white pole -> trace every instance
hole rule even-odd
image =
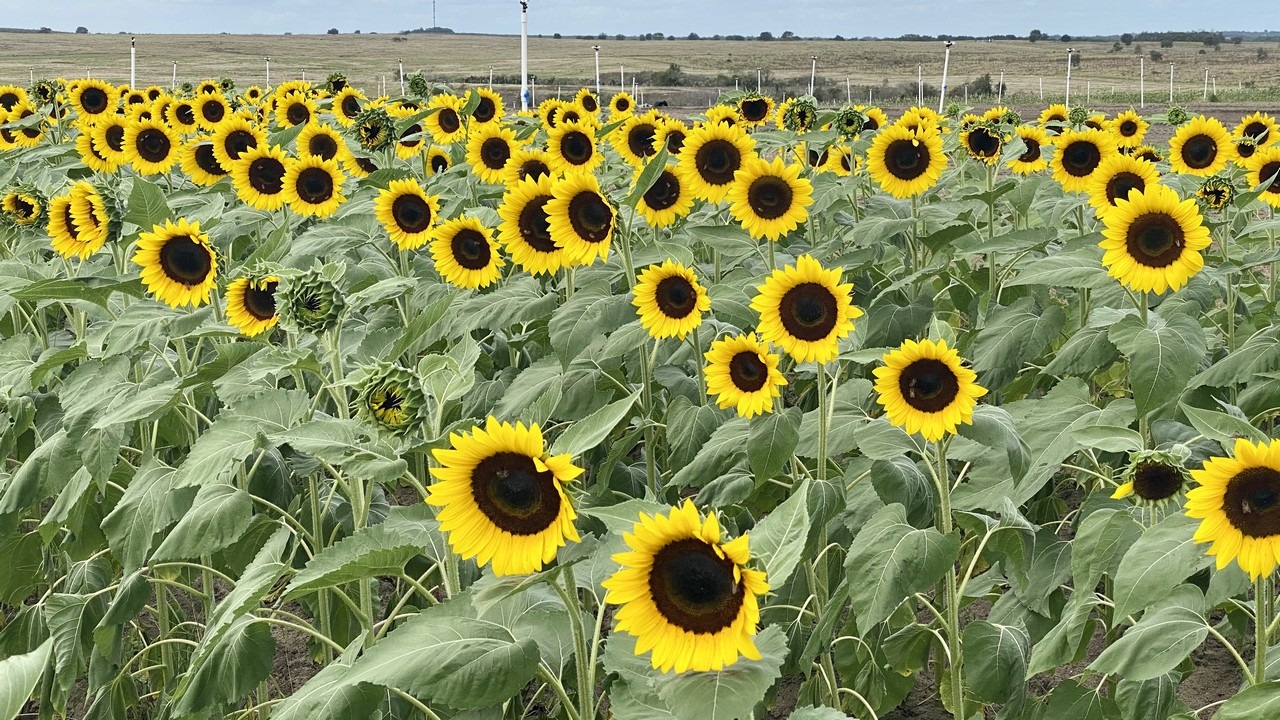
[[[595,54],[595,75],[596,95],[599,96],[601,91],[600,68],[599,54],[600,48],[599,44],[592,47]]]
[[[136,89],[136,37],[131,37],[130,58],[130,89]]]
[[[918,65],[918,98],[917,107],[923,107],[923,88],[922,69],[922,65]]]
[[[1216,77],[1215,75],[1212,79],[1212,89],[1213,93],[1216,97],[1217,94],[1216,87]]]
[[[521,0],[521,104],[522,110],[528,111],[530,103],[530,95],[528,75],[528,21],[527,14],[528,4],[527,0]]]
[[[1040,99],[1043,100],[1044,98],[1043,82],[1043,78],[1041,76],[1039,79],[1039,91]]]
[[[381,80],[381,89],[379,94],[385,96],[386,92],[386,76],[387,75],[383,74]]]
[[[964,101],[967,106],[968,103],[968,89],[969,91],[968,84],[964,85]]]
[[[399,77],[401,89],[401,96],[404,96],[406,94],[405,83],[405,75],[403,67],[403,63],[402,59],[398,58],[399,68]]]
[[[940,93],[939,106],[938,112],[942,114],[944,106],[947,84],[946,84],[949,65],[949,58],[950,50],[953,45],[952,41],[946,41],[945,46],[944,63]]]
[[[740,90],[739,84],[739,80],[735,77],[735,92]]]
[[[529,76],[530,90],[530,97],[531,105],[535,106],[537,105],[536,94],[536,76]]]
[[[1206,102],[1208,97],[1209,77],[1209,69],[1207,68],[1205,69],[1204,90],[1204,94],[1203,98]]]
[[[1174,100],[1174,64],[1170,62],[1170,86],[1169,103],[1172,104]]]
[[[998,89],[998,103],[1002,102],[1003,95],[1004,81],[1005,72],[1002,68],[1000,75],[1000,79]]]
[[[267,87],[270,87],[270,56],[265,57],[266,67],[266,81],[265,83]]]
[[[302,70],[301,74],[301,78],[304,83],[306,82],[306,74],[305,70]]]
[[[1145,58],[1140,58],[1140,108],[1145,108]]]
[[[1086,106],[1090,104],[1091,100],[1091,81],[1087,81],[1086,90]]]
[[[489,88],[491,89],[493,85],[494,71],[494,67],[491,65],[489,68]]]
[[[176,89],[177,64],[175,60],[173,63],[173,72],[171,84],[171,90]]]
[[[847,76],[846,82],[848,102],[851,104],[852,103],[851,82]]]
[[[1067,52],[1068,57],[1067,60],[1066,89],[1064,104],[1070,109],[1070,91],[1071,69],[1071,61],[1074,48],[1069,48]]]
[[[620,65],[620,90],[625,92],[625,69],[623,65]]]
[[[868,92],[868,104],[872,104],[873,102],[873,89],[869,87]]]
[[[757,69],[757,93],[762,93],[762,69]]]
[[[633,75],[633,89],[631,94],[633,98],[638,98],[639,93],[638,88],[638,79]]]
[[[34,71],[33,67],[29,67],[30,85],[34,86]]]
[[[809,89],[809,94],[811,97],[814,93],[816,77],[816,67],[817,55],[811,57],[812,62],[811,73],[811,79]]]

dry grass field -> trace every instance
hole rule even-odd
[[[641,80],[677,64],[693,85],[706,86],[693,95],[711,97],[715,88],[732,89],[736,77],[744,87],[754,88],[758,69],[765,75],[765,90],[777,93],[806,89],[813,56],[817,56],[818,87],[829,99],[844,96],[847,81],[861,99],[871,90],[877,101],[888,103],[906,87],[913,97],[918,67],[922,67],[926,84],[938,86],[944,50],[939,42],[873,41],[582,40],[532,37],[529,46],[531,74],[537,76],[541,96],[558,85],[564,89],[594,83],[593,44],[600,44],[604,89],[618,86],[620,65],[625,67],[628,87],[635,72]],[[265,81],[265,56],[271,55],[271,80],[290,78],[323,79],[329,72],[341,71],[362,88],[375,90],[385,77],[389,89],[395,89],[400,58],[407,72],[421,71],[431,80],[462,84],[487,82],[491,66],[499,83],[517,80],[519,69],[518,36],[346,34],[326,36],[147,35],[138,38],[138,83],[169,85],[176,60],[179,82],[227,76],[242,86]],[[1148,104],[1168,101],[1169,63],[1175,64],[1175,88],[1180,103],[1201,101],[1206,68],[1225,102],[1280,96],[1280,44],[1273,42],[1226,43],[1218,51],[1190,41],[1162,49],[1156,42],[1136,43],[1115,53],[1110,42],[1071,43],[1081,54],[1081,65],[1073,70],[1072,95],[1102,103],[1138,91],[1139,49],[1146,58]],[[30,77],[82,76],[87,73],[116,82],[128,81],[128,35],[0,33],[0,81],[26,84]],[[949,83],[953,89],[988,72],[995,82],[1003,69],[1008,90],[1026,101],[1038,100],[1041,81],[1047,101],[1060,100],[1064,90],[1067,44],[1057,41],[964,41],[953,48]],[[1164,57],[1158,63],[1149,57],[1153,49]]]

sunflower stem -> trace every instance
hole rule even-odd
[[[656,476],[653,418],[653,403],[651,355],[647,352],[648,342],[647,339],[640,349],[641,376],[642,390],[642,402],[644,410],[643,422],[644,450],[647,486],[654,499],[659,498]]]
[[[1269,637],[1269,630],[1274,613],[1274,599],[1272,595],[1272,580],[1270,574],[1259,577],[1255,582],[1255,649],[1254,668],[1252,684],[1266,682],[1267,656]]]
[[[699,403],[705,406],[707,397],[705,373],[702,360],[702,356],[701,345],[698,327],[694,327],[690,338],[693,351],[701,402]]]
[[[308,490],[309,494],[313,541],[312,556],[318,555],[323,550],[320,546],[324,537],[317,474],[313,472],[308,475]],[[317,591],[318,598],[320,631],[327,639],[332,637],[329,594],[325,589],[321,589]],[[332,652],[326,645],[323,649],[325,663],[332,661]]]
[[[561,576],[564,582],[563,589],[557,582],[552,584],[565,606],[570,618],[570,624],[574,645],[575,671],[578,687],[579,716],[583,718],[591,718],[594,711],[594,689],[589,685],[588,650],[584,624],[582,622],[582,610],[572,566],[566,566]]]
[[[830,419],[828,412],[829,400],[827,396],[826,381],[826,363],[817,363],[817,386],[819,410],[818,438],[817,479],[820,483],[825,483],[827,478],[827,444]]]
[[[953,563],[949,568],[944,582],[945,596],[946,633],[951,701],[951,711],[956,720],[965,720],[962,649],[960,639],[959,605],[960,601],[956,568]],[[933,475],[939,495],[939,507],[938,526],[943,535],[950,535],[954,530],[951,509],[949,473],[946,458],[946,441],[939,441],[935,444],[937,469]]]

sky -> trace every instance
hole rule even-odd
[[[1035,28],[1050,34],[1084,35],[1167,30],[1230,30],[1280,27],[1280,11],[1258,10],[1269,4],[1249,3],[1257,14],[1221,13],[1201,0],[1011,0],[997,5],[989,0],[821,0],[646,0],[639,2],[596,0],[530,0],[530,34],[648,33],[753,36],[767,30],[776,36],[789,30],[801,36],[898,36],[906,33],[968,35],[1008,34],[1025,35]],[[93,32],[322,34],[334,26],[341,31],[388,32],[431,26],[431,0],[88,0],[0,0],[0,22],[7,26],[71,31],[81,24]],[[437,0],[437,24],[461,32],[519,34],[519,0]]]

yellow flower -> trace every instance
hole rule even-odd
[[[774,399],[781,396],[781,387],[789,384],[778,369],[781,356],[769,351],[767,344],[761,341],[755,333],[745,335],[727,336],[712,343],[710,350],[704,355],[708,363],[705,371],[707,394],[715,396],[720,409],[734,407],[739,416],[749,418],[762,413],[772,412]]]
[[[702,323],[702,313],[710,311],[710,300],[705,289],[698,281],[693,271],[671,260],[666,260],[663,264],[648,267],[639,274],[632,303],[636,307],[642,326],[656,339],[675,337],[682,339]]]
[[[807,255],[798,258],[796,264],[775,270],[758,289],[758,293],[752,301],[752,306],[761,316],[758,330],[764,339],[781,348],[799,362],[828,363],[838,356],[838,341],[853,331],[853,320],[864,314],[851,303],[851,284],[840,284],[841,269],[824,269],[817,260]]]
[[[1180,200],[1175,190],[1158,184],[1148,186],[1145,191],[1131,190],[1127,199],[1118,200],[1115,207],[1103,216],[1105,227],[1100,245],[1105,251],[1103,264],[1111,275],[1133,291],[1163,294],[1167,289],[1177,291],[1204,266],[1200,252],[1210,245],[1210,237],[1194,199]]]
[[[1273,574],[1280,551],[1280,443],[1273,441],[1256,444],[1242,438],[1236,440],[1232,457],[1215,457],[1206,461],[1201,469],[1191,471],[1191,476],[1200,485],[1187,493],[1187,515],[1202,521],[1194,536],[1197,543],[1212,543],[1207,553],[1216,557],[1217,568],[1222,571],[1233,559],[1253,580]]]
[[[155,297],[173,307],[185,305],[197,306],[208,303],[212,291],[216,286],[217,259],[207,235],[202,232],[198,222],[191,223],[181,218],[176,224],[171,221],[153,227],[152,231],[140,233],[133,261],[142,267],[142,282]]]
[[[939,441],[945,434],[955,434],[959,424],[972,424],[972,415],[978,399],[988,391],[976,383],[976,374],[964,366],[956,350],[948,347],[945,341],[935,343],[927,339],[922,341],[907,340],[897,349],[886,354],[883,359],[884,365],[874,369],[877,403],[884,407],[888,421],[910,433],[919,433],[929,442]]]
[[[780,157],[776,157],[770,162],[756,158],[749,161],[735,174],[735,179],[726,197],[730,205],[730,213],[753,238],[775,241],[793,231],[809,218],[807,209],[812,203],[812,185],[808,179],[800,177],[801,167],[797,164],[786,165]]]

